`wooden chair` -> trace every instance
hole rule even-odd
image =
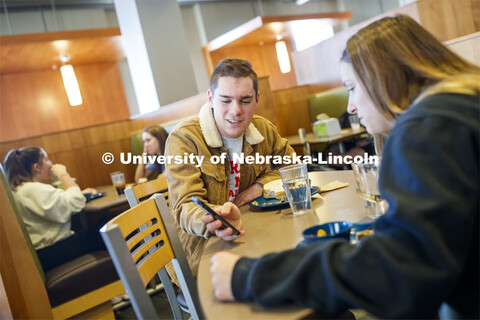
[[[196,284],[186,258],[170,213],[163,194],[154,194],[150,199],[146,200],[109,221],[100,231],[119,275],[128,293],[135,312],[139,319],[156,318],[157,314],[147,293],[145,287],[157,273],[165,287],[174,290],[164,266],[171,261],[173,265],[181,286],[191,315],[193,319],[200,319],[204,318],[199,302]],[[175,319],[183,319],[175,297],[167,294],[174,313]]]
[[[139,204],[143,200],[155,193],[161,193],[165,196],[167,204],[169,203],[168,198],[168,186],[167,181],[165,176],[163,176],[158,178],[135,186],[126,188],[125,190],[125,194],[127,198],[129,204],[131,208]]]
[[[165,176],[125,189],[125,194],[131,208],[135,207],[137,205],[142,201],[154,194],[159,193],[163,194],[166,199],[166,203],[168,204],[168,184]],[[166,270],[161,270],[162,277],[160,277],[160,281],[162,282],[165,292],[170,302],[174,316],[181,318],[181,310],[189,313],[188,307],[184,298],[181,294],[178,295],[172,284]],[[152,279],[150,286],[155,288],[159,280]],[[139,228],[143,230],[143,226]]]
[[[33,318],[48,319],[64,319],[76,316],[80,318],[114,319],[113,312],[110,299],[125,292],[121,282],[114,274],[114,281],[105,280],[106,284],[98,285],[95,277],[84,274],[85,270],[94,271],[96,266],[101,268],[95,272],[111,273],[115,270],[106,251],[99,251],[87,256],[79,258],[44,273],[25,227],[19,214],[9,185],[0,164],[0,176],[1,180],[0,191],[0,271],[3,282],[5,297],[0,297],[2,301],[7,301],[14,319],[29,319]],[[79,276],[84,280],[80,289],[77,285]],[[107,269],[110,264],[111,269]]]

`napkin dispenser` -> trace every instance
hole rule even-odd
[[[330,118],[325,120],[320,120],[313,123],[313,131],[317,137],[327,137],[331,136],[340,135],[341,133],[341,129],[338,118]]]

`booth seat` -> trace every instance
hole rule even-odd
[[[308,100],[309,104],[309,107],[311,123],[317,122],[317,115],[324,113],[331,117],[340,118],[343,113],[347,111],[348,99],[349,92],[347,88],[343,87],[339,87],[310,96]]]

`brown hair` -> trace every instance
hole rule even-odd
[[[342,56],[342,61],[351,63],[356,74],[374,103],[388,119],[394,119],[411,105],[419,96],[426,97],[425,91],[439,92],[437,84],[443,88],[452,87],[440,82],[446,81],[459,83],[456,88],[468,86],[473,88],[469,92],[474,94],[479,92],[478,75],[480,68],[466,61],[448,49],[431,34],[410,17],[405,15],[398,15],[394,17],[389,17],[378,20],[360,30],[348,40],[346,48]],[[455,90],[445,90],[451,92]]]
[[[153,125],[145,128],[144,128],[143,132],[147,132],[148,133],[158,140],[159,144],[160,154],[164,155],[165,150],[165,146],[168,135],[167,131],[162,127],[157,125]]]
[[[33,165],[37,163],[42,164],[45,152],[43,149],[36,147],[25,147],[20,149],[13,149],[9,151],[5,159],[4,164],[7,178],[12,189],[12,190],[16,190],[17,187],[24,182],[32,181],[33,175],[32,171]]]
[[[253,85],[255,91],[255,95],[259,94],[258,93],[258,77],[249,61],[235,58],[226,58],[221,61],[215,68],[211,76],[210,81],[210,89],[213,96],[215,90],[218,85],[218,79],[221,77],[232,77],[237,78],[248,77],[252,79]]]

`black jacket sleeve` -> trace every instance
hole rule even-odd
[[[380,191],[389,203],[389,211],[375,222],[375,236],[366,240],[356,247],[344,241],[326,241],[312,246],[269,255],[259,259],[241,258],[235,267],[232,282],[232,287],[235,298],[240,301],[252,300],[263,306],[270,307],[293,303],[302,306],[314,308],[325,313],[337,313],[349,308],[362,308],[382,318],[433,318],[442,302],[450,300],[461,314],[478,314],[479,190],[479,126],[478,97],[471,99],[455,95],[442,95],[429,98],[399,119],[386,144],[380,175]],[[459,107],[452,113],[452,104]]]

